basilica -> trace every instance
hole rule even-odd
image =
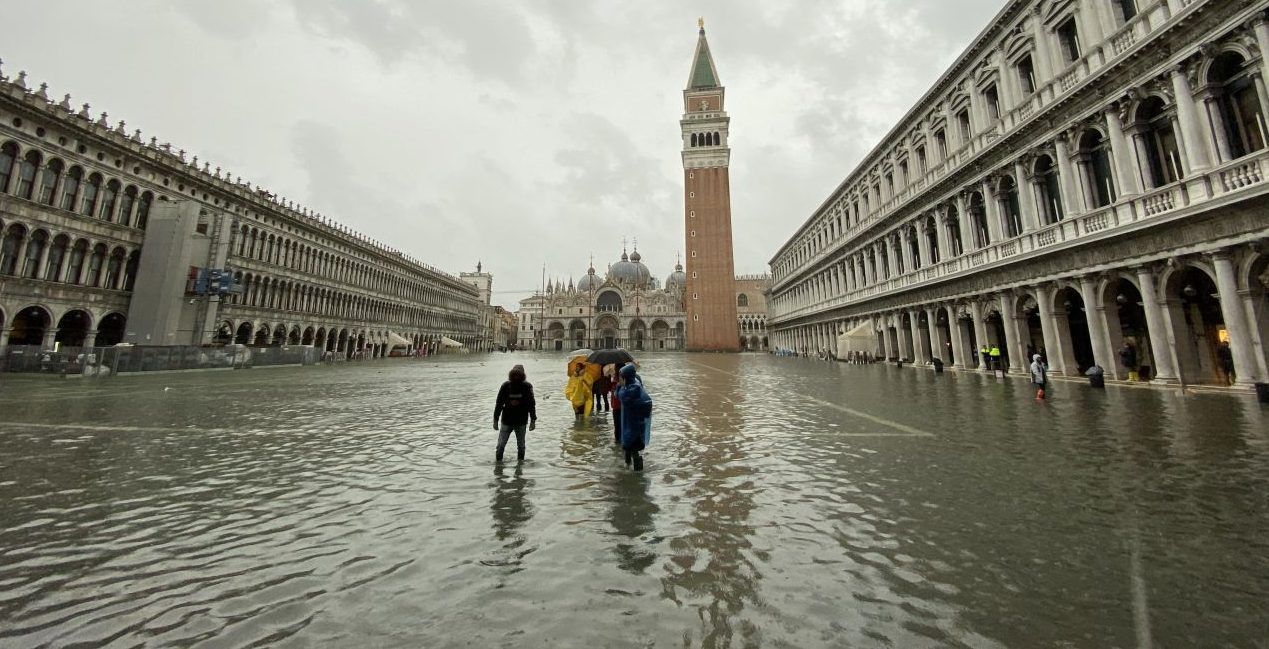
[[[605,273],[600,275],[592,263],[580,280],[549,280],[541,292],[520,301],[518,346],[523,349],[540,349],[562,351],[578,348],[624,348],[637,351],[684,350],[687,321],[684,298],[688,277],[679,261],[662,283],[645,264],[636,246],[632,253],[623,249],[619,260],[609,265]],[[769,284],[769,276],[736,277],[735,302],[738,306],[737,333],[741,348],[759,350],[766,348],[764,292]]]

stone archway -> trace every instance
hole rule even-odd
[[[82,309],[73,309],[66,312],[58,321],[55,342],[64,347],[83,347],[92,325],[92,317],[88,312]]]
[[[239,324],[236,331],[233,341],[235,344],[246,345],[251,343],[253,337],[252,333],[253,329],[253,324],[248,321]]]
[[[1188,265],[1170,274],[1164,284],[1164,301],[1166,312],[1175,336],[1175,348],[1178,364],[1177,371],[1183,382],[1197,384],[1228,384],[1232,382],[1232,351],[1214,277],[1207,270],[1194,265]]]
[[[269,343],[270,330],[267,324],[261,324],[255,334],[253,342],[253,346],[258,347],[266,347]]]
[[[40,306],[28,306],[15,313],[10,330],[8,345],[42,346],[45,332],[51,324],[51,316],[47,310]]]
[[[116,345],[122,342],[124,338],[126,325],[126,316],[117,312],[111,312],[102,318],[97,328],[97,338],[96,345],[99,347],[104,347]]]
[[[1073,286],[1062,286],[1054,294],[1052,303],[1056,342],[1059,348],[1061,365],[1066,375],[1081,375],[1095,363],[1087,309],[1085,301],[1079,290]]]
[[[231,321],[226,320],[221,322],[214,333],[212,339],[212,343],[218,345],[226,345],[232,343],[234,334],[234,327]],[[98,339],[101,340],[101,325],[98,328]]]
[[[1105,369],[1117,378],[1126,378],[1132,373],[1147,381],[1156,367],[1144,305],[1144,300],[1134,280],[1121,276],[1112,278],[1101,288],[1104,315],[1111,348],[1114,352],[1114,357],[1108,361],[1115,367]],[[1125,355],[1132,362],[1132,366],[1124,365]],[[1124,353],[1126,344],[1131,353]]]

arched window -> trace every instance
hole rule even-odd
[[[909,252],[912,260],[913,270],[918,270],[922,266],[919,241],[916,226],[910,225],[907,228]]]
[[[1006,176],[1001,179],[999,187],[1000,203],[1006,234],[1010,238],[1019,236],[1022,232],[1021,212],[1017,185],[1012,177]]]
[[[59,235],[54,240],[48,254],[44,275],[45,281],[61,281],[61,276],[62,266],[65,259],[70,240],[66,235]]]
[[[1097,129],[1089,129],[1081,135],[1077,158],[1085,187],[1085,199],[1091,207],[1098,208],[1106,206],[1114,202],[1116,195],[1112,173],[1109,141]]]
[[[93,249],[88,264],[87,275],[84,279],[83,284],[87,286],[94,287],[100,286],[102,270],[105,265],[107,251],[105,244],[97,244]]]
[[[85,239],[81,239],[76,242],[71,250],[64,282],[72,284],[77,284],[81,283],[81,275],[84,263],[87,256],[88,243]]]
[[[98,216],[103,220],[108,221],[113,221],[115,207],[119,193],[120,185],[119,181],[113,179],[107,182],[106,187],[101,198]]]
[[[924,229],[929,253],[929,260],[931,264],[937,264],[940,260],[940,256],[939,241],[936,223],[934,217],[930,216],[925,219]]]
[[[95,212],[97,200],[103,180],[101,175],[95,173],[90,176],[88,180],[83,186],[81,205],[81,213],[89,216],[93,216]]]
[[[1242,56],[1233,52],[1225,52],[1214,61],[1208,73],[1208,83],[1213,93],[1214,114],[1217,130],[1217,142],[1224,160],[1233,160],[1264,148],[1264,113],[1255,87],[1254,76],[1260,72],[1248,64]]]
[[[696,147],[697,145],[697,134],[693,132],[690,136],[690,146],[692,147]]]
[[[749,300],[747,294],[742,293],[737,296],[737,307],[749,307]]]
[[[1044,222],[1049,224],[1061,221],[1064,215],[1059,186],[1059,178],[1058,171],[1051,158],[1047,155],[1042,155],[1036,161],[1034,167],[1037,193]]]
[[[132,220],[132,211],[136,201],[137,187],[130,185],[124,189],[120,200],[118,222],[122,225],[130,225]]]
[[[721,140],[719,132],[713,132],[712,144],[716,146],[721,144]]]
[[[58,182],[64,168],[63,162],[55,158],[48,162],[44,169],[41,180],[41,184],[39,198],[39,202],[49,205],[54,205],[55,192]]]
[[[125,251],[121,248],[116,248],[112,253],[107,263],[106,271],[103,286],[104,288],[113,289],[118,289],[117,282],[121,279],[121,275],[125,258]]]
[[[1180,163],[1179,151],[1171,112],[1167,111],[1163,100],[1158,97],[1150,97],[1143,101],[1136,110],[1136,121],[1134,126],[1137,130],[1135,138],[1143,154],[1147,168],[1144,175],[1152,188],[1157,188],[1180,180],[1183,175]]]
[[[990,231],[988,225],[984,199],[981,193],[976,192],[971,195],[968,207],[970,215],[970,220],[973,230],[972,234],[975,248],[980,249],[990,244]]]
[[[0,148],[0,193],[7,193],[10,181],[12,177],[15,163],[18,152],[17,145],[13,142],[5,142]]]
[[[947,237],[949,245],[949,255],[953,257],[961,255],[964,251],[959,219],[959,212],[954,205],[948,207],[947,213],[944,218],[944,222],[947,233]]]
[[[23,226],[15,224],[9,227],[0,243],[0,275],[13,275],[17,273],[18,255],[21,244],[26,235],[26,230]]]
[[[48,234],[42,230],[37,230],[32,235],[26,250],[26,257],[24,261],[22,272],[22,277],[37,279],[39,275],[39,267],[40,259],[48,243]]]
[[[17,189],[15,193],[18,197],[30,200],[33,196],[36,175],[40,165],[42,158],[40,153],[36,151],[29,151],[24,157],[19,169]]]
[[[68,172],[62,183],[62,197],[60,206],[62,210],[73,211],[75,206],[75,200],[83,174],[82,168],[74,166]]]
[[[135,224],[138,229],[145,229],[148,221],[148,217],[153,198],[153,194],[148,191],[142,193],[138,203],[136,223]]]
[[[123,290],[131,291],[134,290],[136,276],[139,266],[140,250],[134,250],[129,255],[125,267],[123,285]]]

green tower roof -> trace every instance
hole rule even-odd
[[[702,89],[719,87],[718,76],[711,56],[703,27],[700,27],[698,42],[692,66],[691,74],[688,85],[689,89]]]

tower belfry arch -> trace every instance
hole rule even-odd
[[[683,143],[682,160],[684,168],[685,236],[687,255],[687,275],[684,299],[686,310],[686,350],[691,351],[739,351],[730,200],[729,171],[730,149],[728,145],[730,120],[724,109],[725,89],[722,85],[706,38],[703,19],[698,19],[698,39],[684,94],[684,113],[680,123]]]

